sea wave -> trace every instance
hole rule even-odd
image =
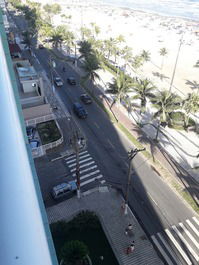
[[[105,4],[110,4],[116,6],[130,8],[138,10],[161,14],[162,15],[178,17],[186,18],[199,21],[199,0],[138,0],[140,1],[134,0],[100,0]]]

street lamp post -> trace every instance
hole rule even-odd
[[[50,54],[49,60],[50,68],[50,72],[51,84],[52,92],[54,93],[55,90],[53,80],[53,68],[57,67],[56,66],[56,64],[54,60],[52,60],[52,56]]]
[[[77,197],[79,200],[81,196],[80,189],[80,172],[79,157],[79,148],[78,133],[76,130],[74,134],[73,133],[74,140],[74,144],[76,156],[76,176],[77,192]]]
[[[128,152],[129,167],[128,172],[128,176],[127,185],[125,197],[124,213],[126,216],[127,214],[128,204],[129,190],[131,182],[131,178],[132,162],[133,158],[137,155],[137,153],[145,150],[145,148],[139,149],[135,148],[137,149],[133,149]]]
[[[173,71],[171,80],[169,90],[170,93],[172,89],[172,88],[175,75],[176,71],[177,64],[178,60],[181,47],[183,43],[183,35],[180,40],[180,43],[178,49],[175,63]]]
[[[75,152],[76,158],[76,177],[77,193],[77,198],[79,199],[81,198],[80,183],[80,172],[79,155],[79,149],[80,145],[84,145],[85,143],[83,137],[79,137],[79,134],[77,130],[74,130],[73,126],[72,128],[72,121],[70,117],[68,117],[69,125],[70,123],[70,128],[72,136],[71,138],[72,144],[73,147]]]

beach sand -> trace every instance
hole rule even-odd
[[[122,33],[126,41],[126,45],[132,47],[134,57],[139,54],[143,49],[149,51],[151,55],[151,61],[146,63],[140,68],[138,72],[141,77],[146,77],[153,81],[160,90],[165,88],[169,89],[181,37],[183,36],[183,42],[180,49],[172,91],[177,93],[183,97],[195,90],[199,87],[199,68],[194,67],[199,57],[199,37],[196,33],[199,27],[199,22],[178,18],[161,16],[156,14],[147,13],[130,9],[120,8],[100,4],[99,2],[81,1],[76,0],[70,1],[65,0],[62,5],[62,10],[64,10],[64,14],[73,16],[68,24],[71,30],[76,33],[78,39],[80,36],[79,30],[81,26],[91,27],[90,23],[93,22],[100,27],[100,33],[97,38],[103,40],[112,37],[116,37]],[[160,56],[159,52],[162,47],[167,48],[168,54],[165,56],[163,68],[161,69],[162,56]],[[164,78],[159,78],[161,74]],[[55,19],[58,24],[58,19]]]

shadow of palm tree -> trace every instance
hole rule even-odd
[[[198,89],[199,91],[199,84],[196,80],[190,81],[191,80],[186,80],[186,83],[185,84],[189,85],[192,90]]]
[[[131,130],[135,132],[136,132],[137,136],[138,134],[137,140],[141,143],[145,145],[148,145],[149,146],[153,161],[154,162],[155,162],[155,158],[154,154],[155,155],[157,151],[156,152],[156,147],[154,141],[149,137],[147,135],[142,129],[141,127],[135,127]]]
[[[170,78],[158,72],[152,72],[153,75],[160,78],[161,81],[165,79],[169,79]]]
[[[181,161],[176,162],[175,159],[168,154],[165,149],[161,149],[161,152],[164,157],[169,165],[170,166],[169,169],[170,173],[174,174],[174,176],[176,176],[178,181],[179,181],[183,188],[183,191],[187,192],[192,198],[196,205],[199,207],[199,188],[198,184],[188,172],[181,167],[181,164],[184,163],[184,159]]]

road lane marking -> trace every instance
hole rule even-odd
[[[113,147],[111,148],[115,148],[115,147],[109,139],[108,138],[108,143]]]
[[[100,128],[98,124],[95,122],[94,121],[95,126],[99,129]]]
[[[76,157],[76,155],[72,155],[67,158],[64,160],[70,160],[72,158]],[[84,152],[79,152],[79,156],[81,156],[83,154],[89,152],[87,151],[82,151]]]
[[[100,175],[98,177],[94,178],[88,180],[83,182],[83,183],[80,184],[81,187],[91,182],[93,182],[97,180],[98,180],[104,176]]]
[[[157,203],[150,194],[148,191],[147,193],[150,199],[154,202],[157,207],[158,205]]]
[[[94,161],[87,163],[83,165],[80,165],[80,168],[82,168],[95,163]],[[74,169],[71,169],[71,172],[74,172],[76,170],[76,166]]]
[[[171,249],[171,248],[163,237],[160,233],[157,233],[158,236],[164,245],[171,256],[177,265],[178,264],[179,264],[177,259],[176,258],[176,257]]]
[[[82,160],[79,161],[79,164],[81,164],[87,161],[92,160],[92,157],[89,157],[89,158]],[[72,163],[74,164],[68,165],[68,167],[72,167],[76,166],[77,163]]]
[[[173,265],[172,261],[170,259],[165,252],[162,247],[157,240],[153,234],[151,237],[154,243],[157,247],[164,258],[168,264],[169,265]]]
[[[192,265],[192,263],[181,247],[179,244],[168,229],[165,229],[165,231],[167,235],[175,246],[181,255],[187,263],[188,265]]]
[[[199,261],[199,257],[192,248],[186,240],[182,235],[176,226],[172,226],[173,230],[176,232],[179,237],[183,242],[186,246],[189,251],[193,256],[196,260],[197,261]]]
[[[199,227],[199,222],[196,217],[192,217],[192,218],[196,223]]]
[[[97,170],[95,171],[94,171],[88,174],[81,176],[80,179],[84,179],[96,174],[100,172],[101,171]]]
[[[187,235],[192,241],[196,246],[199,250],[199,244],[191,234],[186,228],[183,223],[179,223],[179,224],[184,231]]]
[[[97,168],[97,165],[95,165],[93,166],[83,170],[80,170],[80,174],[82,174],[83,173],[94,169]],[[75,176],[76,174],[75,173],[71,176]]]
[[[65,162],[68,164],[69,164],[76,161],[76,157],[75,159],[72,159],[68,161]],[[78,158],[81,159],[89,156],[91,155],[87,154],[85,155],[84,155]]]
[[[191,228],[198,237],[199,237],[199,232],[191,222],[190,220],[186,220],[186,221]]]

